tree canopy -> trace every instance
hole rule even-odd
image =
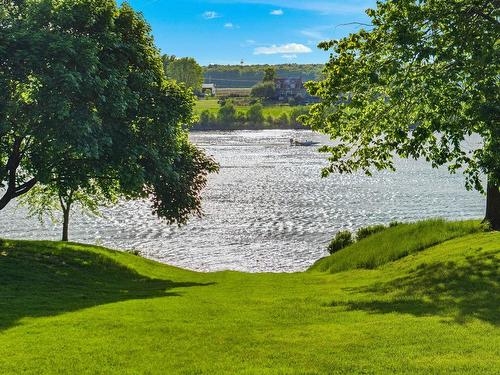
[[[50,187],[47,191],[90,193],[98,188],[99,194],[112,199],[117,196],[128,199],[147,198],[152,202],[152,209],[160,217],[170,222],[184,223],[190,214],[200,214],[200,191],[206,183],[207,174],[218,170],[215,162],[188,142],[185,126],[192,123],[194,99],[191,93],[166,78],[160,53],[154,45],[149,24],[126,3],[118,7],[114,0],[38,0],[34,1],[3,1],[0,15],[0,116],[0,183],[6,188],[0,200],[0,209],[4,208],[10,201],[26,193],[37,184]]]
[[[301,78],[305,81],[312,80],[318,80],[321,76],[321,71],[324,65],[320,64],[280,64],[276,65],[210,65],[204,68],[204,76],[206,81],[210,83],[215,83],[218,87],[229,88],[249,88],[263,81],[266,69],[271,68],[275,69],[277,77],[290,78]]]
[[[312,129],[328,134],[337,141],[335,146],[324,147],[321,151],[329,153],[330,166],[324,170],[325,176],[333,172],[348,173],[360,170],[370,174],[373,169],[394,169],[394,155],[405,158],[424,158],[435,167],[446,165],[451,173],[461,170],[465,174],[467,187],[485,191],[482,176],[488,176],[487,218],[495,229],[500,229],[500,119],[499,84],[500,70],[499,31],[500,2],[495,0],[400,0],[396,1],[378,1],[376,9],[368,10],[372,25],[343,39],[321,43],[321,47],[332,52],[331,57],[324,70],[324,80],[307,84],[310,94],[321,97],[321,103],[314,105],[305,121]],[[465,147],[466,138],[474,134],[481,136],[482,145],[471,149]]]
[[[264,69],[264,73],[263,82],[274,82],[274,81],[276,77],[276,70],[275,68],[271,66]]]
[[[253,124],[261,124],[265,122],[263,111],[263,105],[260,103],[254,103],[248,110],[247,117],[249,122]]]
[[[258,84],[253,87],[251,91],[251,96],[262,99],[267,100],[273,99],[276,95],[276,86],[274,82],[275,81],[267,81]]]
[[[165,55],[162,57],[165,71],[167,78],[177,81],[179,83],[184,83],[187,87],[192,89],[195,93],[201,91],[203,80],[203,68],[198,64],[194,58],[184,57],[186,58],[179,58],[172,56]]]

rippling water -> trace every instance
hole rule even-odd
[[[477,192],[466,192],[462,175],[449,175],[446,170],[432,169],[426,162],[402,160],[397,162],[398,172],[381,172],[372,177],[361,175],[335,175],[325,179],[320,178],[321,168],[326,165],[326,156],[318,153],[316,147],[290,147],[288,141],[292,137],[327,143],[328,138],[305,131],[243,131],[227,133],[219,132],[194,133],[191,139],[215,156],[221,165],[220,173],[211,177],[209,185],[204,195],[204,218],[192,220],[189,225],[181,228],[166,225],[152,216],[147,202],[128,202],[106,210],[104,218],[92,218],[74,215],[70,228],[70,236],[73,241],[104,245],[115,248],[140,250],[144,256],[174,265],[194,270],[211,271],[229,269],[255,272],[302,271],[325,254],[325,245],[339,229],[353,229],[377,223],[387,223],[394,220],[411,221],[432,217],[455,219],[480,218],[483,214],[486,199]],[[26,219],[24,209],[10,206],[2,214],[0,220],[0,236],[10,238],[59,239],[60,226],[51,224],[41,225],[36,219]]]

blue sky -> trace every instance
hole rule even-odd
[[[242,59],[246,64],[307,63],[325,63],[328,58],[328,53],[317,49],[318,41],[339,38],[359,29],[359,26],[347,25],[342,24],[357,22],[368,22],[364,9],[374,6],[376,0],[179,0],[128,0],[134,9],[141,12],[152,27],[156,43],[163,53],[171,54],[181,57],[187,56],[194,57],[201,65],[216,64],[239,64]]]

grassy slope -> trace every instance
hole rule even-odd
[[[198,115],[205,110],[209,110],[212,114],[217,114],[220,107],[218,103],[217,99],[211,99],[207,100],[197,100],[196,102],[195,111]],[[273,118],[277,118],[283,113],[290,115],[294,108],[290,106],[286,105],[282,106],[274,105],[276,106],[264,106],[263,113],[265,117],[272,116]],[[235,108],[239,111],[246,113],[250,107],[248,106],[238,106]]]
[[[452,222],[439,219],[432,219],[414,223],[401,224],[387,229],[380,233],[375,234],[316,262],[310,270],[334,273],[359,268],[372,269],[421,250],[454,238],[482,231],[483,227],[479,221],[466,221]]]
[[[499,294],[500,237],[498,233],[478,233],[458,238],[371,270],[354,270],[332,274],[314,272],[291,274],[195,273],[160,264],[127,254],[94,247],[44,242],[4,242],[0,248],[0,373],[100,373],[269,374],[404,373],[413,374],[447,373],[493,374],[500,372]]]

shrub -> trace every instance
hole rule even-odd
[[[251,92],[251,96],[257,98],[267,99],[271,99],[275,97],[276,92],[276,88],[274,82],[264,82],[256,85],[252,88]]]
[[[247,113],[248,121],[253,124],[262,124],[264,121],[263,108],[262,104],[258,103],[256,103],[249,108]]]
[[[128,249],[130,250],[125,250],[126,253],[137,256],[141,256],[141,251],[136,249]]]
[[[327,250],[328,250],[330,254],[332,254],[354,243],[353,237],[351,232],[349,231],[341,231],[336,234],[336,235],[332,240],[328,246]]]
[[[359,241],[372,235],[376,233],[378,233],[386,229],[387,229],[387,227],[383,225],[372,225],[374,226],[370,226],[359,229],[356,234],[356,239]]]
[[[286,127],[289,126],[290,122],[289,115],[288,117],[287,113],[283,112],[276,121],[278,125],[282,127]]]
[[[397,221],[393,221],[389,223],[389,227],[395,227],[400,225],[404,223]]]
[[[270,115],[268,115],[266,119],[266,123],[270,126],[272,126],[273,122],[274,122],[274,118]]]
[[[488,220],[484,220],[480,225],[481,229],[481,231],[486,232],[494,231],[493,230],[491,224]]]
[[[204,110],[200,115],[200,116],[199,124],[202,126],[209,126],[215,123],[216,121],[216,119],[214,115],[208,110]]]
[[[292,111],[290,115],[290,121],[293,126],[302,125],[302,122],[300,121],[300,117],[309,113],[309,108],[305,106],[301,106],[303,107],[295,107]]]
[[[218,113],[218,120],[220,124],[225,125],[230,125],[236,123],[237,113],[236,109],[234,105],[231,101],[226,101],[225,104],[220,107]]]
[[[238,111],[236,115],[235,123],[240,124],[244,124],[247,120],[247,116],[245,112],[239,111]]]

